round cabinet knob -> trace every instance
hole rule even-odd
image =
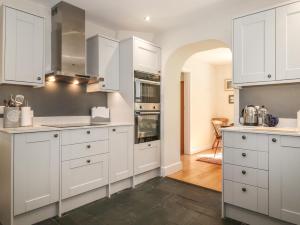
[[[58,134],[54,134],[54,137],[57,138],[58,136]]]
[[[142,109],[142,106],[139,106],[140,109]]]
[[[42,78],[41,77],[37,77],[37,79],[39,82]]]
[[[244,134],[242,137],[243,140],[246,140],[246,136]]]
[[[272,77],[271,73],[270,75],[269,73],[267,77],[270,79]]]
[[[242,187],[242,191],[245,192],[248,190],[244,187],[243,189]]]
[[[112,129],[113,132],[117,131],[115,130],[117,129]]]
[[[88,131],[87,130],[87,134],[90,134],[92,132]]]
[[[152,147],[152,145],[150,144],[148,144],[148,147]]]
[[[91,147],[91,145],[87,145],[87,148],[90,149]]]
[[[272,142],[276,143],[277,141],[277,139],[276,138],[272,138]]]
[[[245,175],[246,173],[246,171],[244,170],[242,170],[242,174]]]
[[[154,107],[153,105],[153,109],[156,109],[155,105]]]
[[[102,87],[106,87],[105,83],[104,85],[103,83]]]
[[[242,153],[242,156],[245,157],[248,155],[246,153]]]
[[[88,160],[85,162],[90,163],[91,163],[91,160]]]

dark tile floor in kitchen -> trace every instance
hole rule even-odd
[[[66,214],[63,217],[50,219],[37,224],[38,225],[129,225],[238,225],[242,224],[231,220],[223,220],[220,218],[221,214],[221,193],[183,183],[167,178],[156,178],[143,184],[132,190],[126,190],[112,196],[111,199],[102,199],[85,206],[81,207]]]

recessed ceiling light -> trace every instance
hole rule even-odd
[[[143,19],[147,22],[150,22],[150,18],[151,20],[150,16],[147,16]]]

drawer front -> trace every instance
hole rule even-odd
[[[66,161],[62,163],[62,197],[63,199],[71,197],[94,189],[104,186],[108,184],[108,154],[103,154],[74,160]]]
[[[230,164],[224,164],[224,179],[229,180],[240,183],[247,184],[258,187],[268,189],[268,171],[250,168],[232,165]]]
[[[62,145],[67,145],[81,143],[97,141],[106,140],[108,139],[108,129],[106,128],[93,128],[89,129],[80,129],[68,130],[62,131],[62,138],[61,136]]]
[[[139,144],[135,145],[134,150],[134,171],[135,175],[143,173],[160,167],[160,154],[161,156],[159,142],[150,142],[152,143],[143,144]]]
[[[241,207],[246,209],[264,214],[268,214],[268,192],[267,190],[252,186],[235,182],[226,180],[224,180],[224,201],[227,203]]]
[[[268,153],[266,152],[250,151],[252,150],[238,149],[225,147],[224,150],[224,162],[230,164],[260,169],[264,170],[268,170]]]
[[[75,159],[86,157],[90,156],[95,155],[106,153],[108,152],[108,140],[104,140],[102,141],[91,142],[76,144],[72,145],[68,145],[62,146],[62,161],[70,160]]]
[[[235,132],[227,132],[225,131],[223,135],[224,135],[224,146],[229,147],[236,148],[253,150],[260,151],[268,151],[268,144],[269,140],[268,139],[268,135],[262,134],[245,133]]]

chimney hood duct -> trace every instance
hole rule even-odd
[[[85,12],[84,10],[70,4],[62,1],[60,2],[52,8],[52,32],[51,36],[52,44],[51,49],[52,47],[52,73],[46,76],[55,75],[57,80],[69,82],[74,82],[72,81],[77,80],[81,83],[93,83],[97,82],[97,76],[91,76],[86,74],[86,50],[85,27]]]

